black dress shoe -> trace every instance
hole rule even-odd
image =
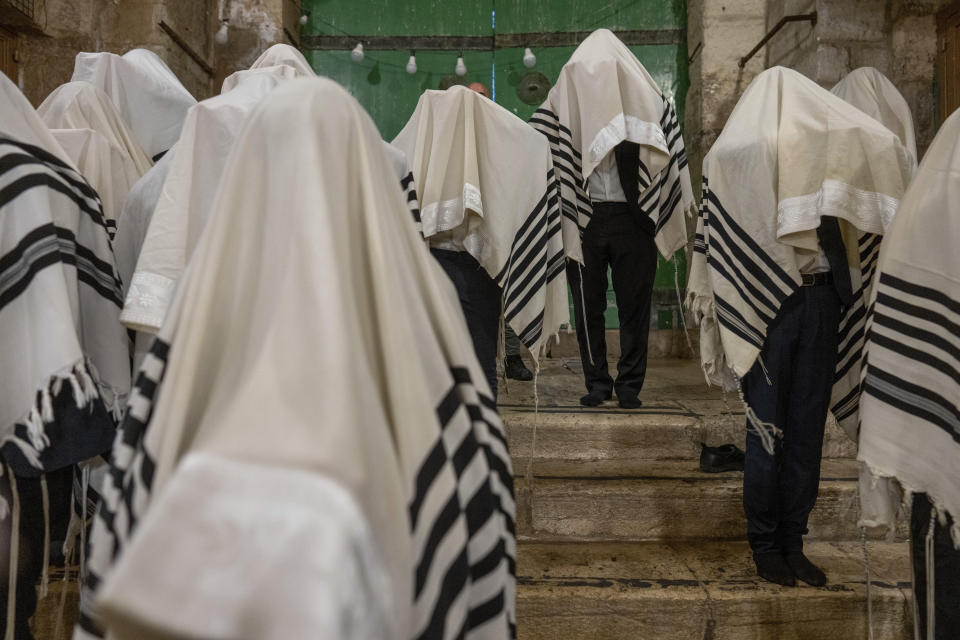
[[[702,443],[702,448],[700,458],[700,471],[708,473],[715,473],[729,471],[742,471],[744,468],[744,452],[735,445],[731,444],[725,444],[718,447],[710,447]]]
[[[605,401],[610,399],[612,396],[611,392],[598,389],[594,389],[580,399],[580,404],[584,406],[591,407],[599,406],[601,404]]]
[[[520,355],[512,355],[506,357],[505,366],[505,374],[507,378],[522,381],[530,381],[534,378],[533,374],[525,365]]]
[[[784,557],[785,561],[796,577],[807,584],[816,587],[820,587],[825,585],[827,581],[824,572],[812,563],[801,551],[788,553]]]
[[[623,409],[640,409],[643,405],[642,401],[635,395],[631,396],[629,395],[621,396],[618,393],[618,399],[619,407]]]
[[[758,576],[766,580],[779,585],[791,587],[795,586],[795,578],[793,570],[791,569],[783,555],[778,552],[771,552],[767,553],[754,553],[754,559],[757,570]]]

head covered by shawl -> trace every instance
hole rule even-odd
[[[129,390],[130,378],[125,334],[117,316],[121,302],[120,289],[107,229],[97,193],[88,185],[17,87],[0,73],[0,155],[6,169],[0,177],[0,346],[6,366],[0,372],[0,436],[4,457],[18,474],[29,475],[66,466],[101,453],[113,435],[114,423]]]
[[[956,244],[960,234],[960,112],[949,117],[927,151],[881,247],[874,292],[860,413],[861,423],[858,457],[876,477],[895,477],[907,492],[925,492],[939,511],[953,516],[952,538],[956,546],[960,547],[960,386],[960,274],[956,261]],[[886,511],[887,519],[869,523],[893,527],[899,503],[895,502]]]
[[[548,142],[509,111],[465,87],[455,86],[445,91],[425,91],[414,113],[392,143],[410,158],[419,196],[422,232],[432,246],[467,251],[478,261],[503,292],[503,320],[510,325],[532,353],[539,356],[548,338],[569,318],[559,209],[555,188],[551,156]],[[451,240],[456,246],[445,247]]]
[[[196,104],[188,113],[158,200],[154,209],[137,258],[137,265],[128,287],[122,320],[127,326],[138,331],[154,333],[160,328],[169,306],[176,283],[183,271],[212,212],[212,206],[231,148],[253,109],[285,78],[282,74],[262,73],[246,77],[230,91]]]
[[[106,93],[89,82],[74,81],[63,84],[52,92],[37,109],[38,114],[46,125],[52,129],[91,129],[105,136],[111,143],[124,151],[140,176],[146,173],[153,164],[146,154],[117,107]]]
[[[154,160],[171,148],[178,138],[186,113],[197,101],[185,88],[165,63],[154,52],[144,49],[134,49],[121,56],[110,53],[78,53],[71,81],[85,81],[94,85],[108,95],[136,136],[146,154]]]
[[[504,638],[514,622],[514,557],[512,475],[502,430],[454,293],[414,229],[388,157],[372,120],[346,91],[327,79],[300,79],[281,86],[263,101],[231,152],[213,214],[167,318],[148,357],[113,452],[119,486],[108,484],[93,531],[88,587],[102,584],[95,605],[114,638],[144,638],[148,629],[168,638],[236,638],[255,632],[259,638]],[[351,629],[342,623],[353,616],[366,619]],[[310,545],[309,538],[335,543]]]
[[[222,86],[222,93],[226,93],[234,88],[248,75],[267,72],[279,75],[286,79],[291,79],[299,77],[312,77],[317,75],[299,50],[288,44],[281,43],[273,45],[263,52],[251,66],[246,70],[237,71],[226,78]]]
[[[741,379],[756,363],[770,323],[774,321],[784,300],[799,288],[801,280],[798,261],[819,251],[817,228],[823,215],[838,218],[846,248],[854,299],[840,323],[840,346],[831,409],[843,428],[855,439],[858,390],[866,299],[881,234],[890,223],[912,172],[912,161],[897,137],[884,126],[793,70],[776,67],[759,74],[744,93],[703,163],[703,196],[686,303],[701,320],[701,340],[710,347],[702,350],[703,365],[709,381],[718,382],[727,377],[726,366]]]
[[[656,243],[662,255],[668,259],[687,242],[685,215],[695,205],[683,143],[674,106],[633,53],[608,29],[598,29],[585,39],[564,66],[547,99],[530,120],[530,124],[550,139],[563,210],[563,239],[566,256],[583,263],[579,237],[592,215],[592,206],[585,190],[586,181],[603,158],[622,142],[629,141],[640,146],[639,202],[644,213],[656,223]]]
[[[102,203],[104,214],[112,228],[116,228],[124,202],[132,186],[152,165],[109,97],[90,83],[77,81],[61,85],[39,106],[38,113],[87,180],[97,191]]]
[[[852,71],[833,87],[831,92],[880,122],[897,135],[915,162],[918,158],[913,117],[909,106],[902,95],[888,78],[878,70],[872,67],[861,67]]]

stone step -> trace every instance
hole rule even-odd
[[[647,543],[521,543],[518,547],[517,569],[518,579],[517,610],[519,640],[635,640],[642,637],[663,640],[801,640],[867,638],[866,588],[860,543],[815,542],[806,546],[807,555],[827,572],[828,584],[825,588],[777,586],[757,578],[745,543]],[[910,574],[907,545],[903,543],[869,543],[872,584],[873,629],[875,640],[906,640],[912,637]]]
[[[722,399],[658,400],[639,410],[620,410],[613,401],[598,409],[587,409],[568,403],[543,406],[536,410],[531,406],[502,403],[500,407],[512,453],[521,457],[530,457],[534,427],[536,423],[536,459],[576,458],[586,460],[608,459],[615,460],[643,459],[648,460],[699,459],[701,441],[713,446],[725,443],[735,443],[743,449],[746,435],[745,419],[739,399],[732,395],[726,403]],[[823,451],[824,458],[854,458],[856,453],[855,443],[830,418],[826,428]]]
[[[696,461],[534,460],[517,457],[514,462],[517,501],[518,535],[523,539],[544,541],[745,540],[746,527],[742,504],[742,472],[707,474],[700,472]],[[809,521],[809,539],[832,540],[858,540],[858,504],[855,460],[827,459],[822,464],[819,499]],[[906,538],[906,522],[902,519],[898,536]]]

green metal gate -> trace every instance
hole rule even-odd
[[[682,124],[686,91],[689,87],[686,40],[686,8],[683,0],[619,0],[608,3],[586,3],[581,0],[528,0],[509,2],[490,0],[457,3],[428,0],[346,2],[342,0],[302,0],[308,19],[301,40],[306,56],[318,73],[339,81],[365,106],[387,141],[394,137],[412,114],[421,93],[457,79],[454,70],[458,54],[463,56],[468,72],[460,81],[484,83],[497,102],[526,121],[539,104],[546,84],[553,83],[576,46],[592,30],[603,27],[613,30],[627,43],[666,94],[675,100]],[[660,329],[674,328],[678,305],[674,281],[686,282],[684,251],[679,251],[675,262],[660,260],[654,290],[654,321]],[[615,299],[612,290],[608,292],[607,327],[618,327]],[[525,47],[530,47],[536,56],[536,65],[530,70],[522,62]],[[350,52],[359,42],[364,44],[364,60],[354,63]],[[409,75],[405,68],[414,50],[418,72]]]

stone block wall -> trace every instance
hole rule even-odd
[[[738,64],[739,59],[761,40],[766,30],[766,0],[688,0],[688,50],[694,57],[689,67],[690,87],[686,99],[684,135],[695,193],[699,193],[702,158],[713,144],[742,93],[756,75],[764,69],[764,56],[762,50],[742,70]]]
[[[166,62],[194,96],[203,99],[219,92],[224,77],[238,69],[248,67],[265,48],[278,42],[290,42],[297,32],[282,28],[285,22],[295,25],[299,0],[121,0],[37,0],[36,19],[38,32],[23,34],[17,47],[19,86],[36,106],[54,89],[71,77],[76,53],[82,51],[108,51],[120,53],[139,47],[153,50]],[[222,44],[216,43],[215,34],[224,20],[228,26],[228,40]]]
[[[873,66],[888,76],[903,94],[913,111],[917,133],[918,150],[921,155],[935,135],[936,125],[934,82],[936,53],[936,12],[950,0],[769,0],[767,4],[767,24],[770,29],[785,15],[817,11],[818,19],[815,26],[808,23],[790,24],[776,35],[767,47],[767,66],[781,65],[794,68],[829,89],[850,71],[862,66]]]

